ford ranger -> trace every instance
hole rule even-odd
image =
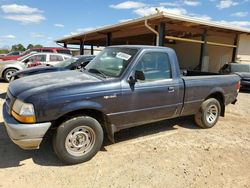
[[[17,145],[24,149],[37,149],[48,131],[54,129],[56,130],[53,137],[53,147],[56,155],[64,162],[68,164],[74,164],[84,162],[90,159],[100,150],[105,134],[114,143],[114,133],[123,129],[165,119],[193,115],[196,124],[202,128],[212,128],[216,123],[220,116],[224,116],[226,105],[235,103],[240,87],[239,76],[233,75],[205,74],[187,71],[184,77],[180,72],[178,61],[174,50],[165,47],[145,46],[125,46],[108,46],[80,72],[68,71],[49,73],[26,77],[13,81],[9,86],[3,109],[4,122],[9,136]]]

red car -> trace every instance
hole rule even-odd
[[[12,56],[14,55],[10,56],[6,56],[0,57],[0,61],[3,60],[1,61],[13,60],[17,60],[18,58],[28,54],[31,52],[46,52],[57,53],[70,54],[71,56],[71,52],[70,50],[66,48],[50,47],[44,47],[42,48],[32,48],[25,51],[20,55]]]

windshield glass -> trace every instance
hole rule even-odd
[[[28,49],[26,50],[20,54],[22,56],[29,53],[30,51],[30,49]]]
[[[72,58],[68,59],[64,61],[58,63],[53,66],[57,67],[65,67],[69,66],[77,61],[77,58]]]
[[[231,64],[231,72],[250,72],[250,65],[244,64],[238,64],[234,63],[236,64]]]
[[[31,55],[32,54],[29,54],[25,55],[21,57],[20,57],[16,60],[21,61],[25,59]]]
[[[104,75],[108,77],[119,77],[124,71],[136,54],[138,50],[136,49],[127,48],[113,47],[108,47],[110,48],[106,48],[101,52],[85,67],[88,72],[100,74],[104,76]]]

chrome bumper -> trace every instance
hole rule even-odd
[[[4,103],[3,108],[3,117],[5,126],[8,134],[12,141],[16,144],[23,149],[38,149],[43,138],[47,131],[51,125],[50,121],[45,123],[27,124],[22,124],[18,122],[11,116],[9,114],[7,111],[7,107],[6,103]]]

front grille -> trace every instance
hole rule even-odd
[[[242,81],[246,81],[249,82],[250,80],[250,78],[243,78]]]

